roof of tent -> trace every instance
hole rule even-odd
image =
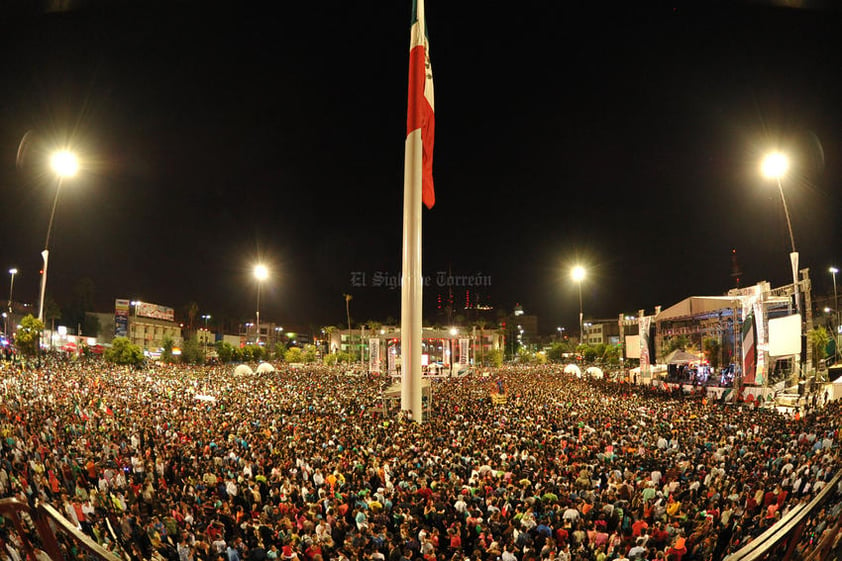
[[[735,302],[740,302],[740,297],[722,296],[713,296],[709,297],[693,296],[685,299],[662,311],[656,318],[657,321],[661,321],[676,318],[682,318],[695,316],[715,312],[722,309],[733,307]]]

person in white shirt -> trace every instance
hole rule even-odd
[[[518,561],[517,555],[512,551],[514,546],[508,545],[502,553],[501,558],[502,561]]]

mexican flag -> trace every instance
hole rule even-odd
[[[97,406],[98,410],[103,413],[113,416],[113,411],[110,407],[106,405],[104,401],[100,398],[98,401]]]
[[[429,47],[425,21],[423,0],[413,0],[411,30],[407,123],[407,145],[413,135],[420,135],[422,146],[421,170],[422,178],[422,202],[430,210],[435,202],[432,168],[435,122],[434,115],[434,97],[432,72],[429,55]]]
[[[749,313],[743,323],[741,331],[742,339],[742,350],[743,384],[755,384],[756,378],[757,351],[756,346],[756,333],[755,318],[753,313]]]
[[[90,419],[89,418],[85,411],[77,404],[76,404],[74,408],[74,413],[83,421],[87,421]]]

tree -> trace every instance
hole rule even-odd
[[[559,342],[552,344],[552,345],[547,354],[549,360],[553,362],[561,362],[565,359],[564,354],[567,352],[563,344]]]
[[[814,359],[814,363],[817,364],[827,356],[827,346],[830,340],[830,335],[824,327],[818,327],[808,331],[807,336],[808,343],[811,347]]]
[[[85,320],[83,324],[83,332],[86,336],[91,337],[98,337],[100,333],[101,327],[99,319],[96,315],[89,313],[85,315]]]
[[[44,323],[28,313],[21,321],[21,326],[17,331],[15,337],[15,343],[17,348],[23,355],[31,357],[37,354],[42,333],[44,329]]]
[[[703,350],[708,361],[709,361],[710,365],[714,372],[718,372],[719,367],[721,364],[722,344],[720,339],[715,337],[708,337],[703,339]]]
[[[88,277],[82,277],[77,280],[72,289],[72,300],[70,304],[64,311],[62,318],[65,323],[72,329],[76,329],[83,328],[83,332],[89,336],[96,336],[97,329],[89,329],[88,320],[87,313],[94,311],[94,304],[95,286],[93,280]]]
[[[484,331],[487,325],[487,321],[481,317],[476,323],[476,325],[480,330],[480,342],[479,346],[480,352],[480,359],[479,364],[484,364],[485,335]]]
[[[350,306],[350,302],[353,298],[351,294],[346,293],[342,295],[345,297],[346,309],[347,324],[349,332],[351,331],[351,327]],[[350,332],[349,335],[350,337]]]
[[[584,362],[589,363],[594,362],[598,355],[598,350],[597,346],[593,345],[585,344],[579,344],[576,348],[576,352],[582,356]]]
[[[181,362],[188,364],[204,364],[204,352],[202,347],[198,341],[198,338],[194,335],[184,342],[182,349]]]
[[[327,342],[325,348],[326,353],[332,353],[335,351],[330,347],[331,343],[332,335],[336,332],[338,328],[334,326],[324,326],[321,331],[323,332]]]
[[[51,325],[53,330],[54,330],[55,321],[61,319],[61,310],[58,304],[53,298],[48,296],[45,303],[43,316],[45,321],[45,325]]]
[[[188,334],[193,334],[193,326],[199,311],[198,303],[194,301],[190,301],[185,305],[184,309],[186,320],[187,320]]]
[[[216,349],[217,355],[219,359],[222,363],[228,363],[232,361],[234,354],[234,348],[232,344],[226,341],[218,341],[216,344]]]
[[[317,350],[315,346],[310,344],[304,346],[302,355],[303,359],[303,362],[308,363],[312,363],[316,362],[317,356]]]
[[[687,350],[688,346],[690,346],[690,341],[688,337],[684,335],[680,335],[678,336],[672,337],[665,342],[664,346],[664,350],[665,354],[669,354],[671,352],[675,350]]]
[[[504,357],[502,349],[491,349],[487,354],[487,364],[494,367],[498,367],[502,366]]]
[[[622,347],[618,344],[616,345],[606,345],[604,352],[602,356],[602,360],[604,364],[614,367],[618,367],[621,361],[620,360],[622,351]]]
[[[112,346],[105,351],[104,357],[106,361],[122,365],[136,365],[141,364],[144,360],[143,350],[138,345],[132,344],[128,338],[124,337],[116,337],[112,342]]]
[[[166,363],[172,363],[174,360],[173,353],[174,341],[168,336],[164,338],[162,344],[163,350],[161,356],[161,360]]]
[[[291,364],[302,363],[304,359],[302,349],[298,347],[292,347],[286,351],[285,356],[285,361]]]

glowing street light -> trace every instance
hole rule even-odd
[[[259,346],[260,332],[260,299],[262,284],[268,277],[269,274],[268,269],[264,264],[258,264],[254,266],[253,274],[258,283],[257,290],[257,300],[256,323],[256,333],[255,344]]]
[[[51,166],[58,177],[73,177],[77,172],[79,167],[78,160],[75,155],[71,152],[65,150],[54,153],[51,158]]]
[[[793,279],[793,288],[795,300],[795,312],[800,314],[800,298],[798,277],[799,259],[799,255],[796,249],[790,216],[786,202],[782,186],[781,178],[786,175],[789,168],[789,163],[788,158],[783,154],[778,152],[774,152],[767,155],[763,160],[761,164],[761,171],[764,177],[775,180],[778,187],[786,219],[791,245],[790,259]],[[793,363],[796,376],[800,376],[800,353],[793,356]]]
[[[38,319],[44,321],[44,302],[46,289],[49,251],[49,244],[54,217],[62,183],[65,178],[73,177],[77,172],[79,168],[78,160],[74,154],[65,150],[53,154],[50,161],[51,166],[57,177],[57,183],[55,195],[49,220],[44,249],[41,254],[43,259],[43,271],[41,280]]]
[[[580,339],[580,343],[584,343],[583,305],[581,285],[586,275],[585,269],[580,265],[575,265],[571,271],[571,278],[578,284],[579,310],[579,324],[580,330],[579,335]]]

